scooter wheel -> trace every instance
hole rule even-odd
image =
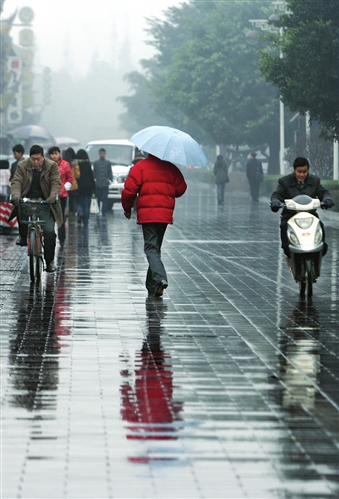
[[[312,297],[313,293],[313,276],[312,261],[307,259],[306,264],[305,284],[307,295],[309,298]]]

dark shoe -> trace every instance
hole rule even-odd
[[[83,215],[79,215],[77,221],[78,224],[82,224],[81,223],[83,219]]]
[[[163,280],[159,283],[158,284],[154,293],[154,297],[161,297],[163,294],[164,288],[165,290],[168,286],[168,285],[167,281]]]
[[[51,273],[56,271],[56,268],[53,262],[46,264],[46,272]]]
[[[16,241],[16,245],[23,246],[27,246],[27,239],[25,237],[21,236],[20,236],[18,240]]]

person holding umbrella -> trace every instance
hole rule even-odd
[[[167,274],[161,258],[161,248],[167,225],[173,223],[173,213],[175,205],[175,199],[183,195],[188,187],[180,170],[173,164],[150,155],[146,159],[142,160],[134,165],[125,183],[122,193],[122,204],[126,218],[131,219],[131,212],[135,199],[138,194],[137,207],[137,223],[142,225],[144,241],[144,249],[149,265],[146,278],[146,287],[150,296],[161,297],[168,286]]]
[[[146,287],[150,296],[161,297],[168,285],[166,272],[161,257],[161,246],[167,225],[173,223],[173,213],[176,199],[185,193],[187,186],[183,176],[176,165],[188,167],[188,165],[206,166],[208,160],[204,152],[196,141],[188,134],[177,129],[164,126],[150,126],[136,133],[130,139],[140,150],[149,154],[148,158],[137,162],[130,171],[122,192],[122,204],[126,218],[130,219],[134,201],[138,195],[136,206],[137,214],[137,223],[142,225],[144,240],[144,249],[149,265],[146,278]]]

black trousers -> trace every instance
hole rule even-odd
[[[48,216],[45,218],[45,222],[42,226],[43,230],[44,244],[44,255],[46,264],[53,262],[55,253],[56,238],[56,234],[54,229],[55,225],[55,221],[53,213],[50,208]],[[28,224],[24,224],[19,222],[19,233],[21,237],[27,238],[28,228]]]
[[[260,182],[256,180],[249,180],[250,187],[251,197],[254,202],[258,202],[259,200],[260,186]]]
[[[68,192],[69,196],[68,197],[69,203],[68,207],[69,209],[69,213],[76,213],[77,209],[77,194],[78,196],[77,190],[73,190],[75,191],[70,191]]]
[[[67,202],[67,198],[66,197],[64,198],[60,198],[60,202],[62,211],[63,223],[58,229],[58,238],[61,244],[63,244],[65,240],[66,235],[65,224],[65,210]]]
[[[158,284],[163,280],[167,281],[167,275],[161,257],[161,247],[167,226],[165,223],[148,223],[146,224],[142,224],[143,235],[144,239],[144,249],[149,265],[146,277],[146,287],[150,295],[154,293]]]

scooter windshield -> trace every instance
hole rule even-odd
[[[312,198],[310,196],[303,194],[302,194],[293,198],[293,201],[301,205],[307,205],[312,202]]]

